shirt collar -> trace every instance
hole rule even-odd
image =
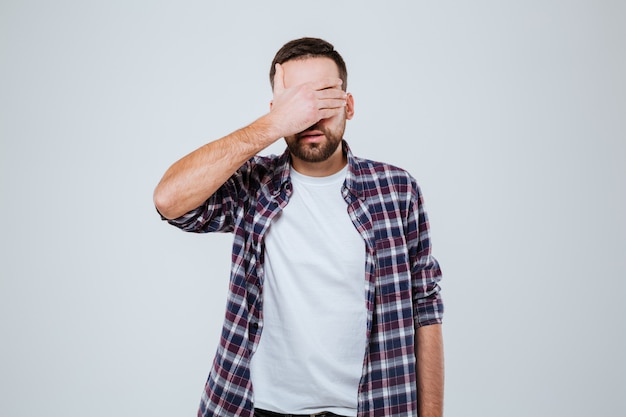
[[[358,198],[364,199],[361,167],[358,160],[353,154],[347,142],[342,139],[342,148],[347,157],[348,165],[348,171],[346,177],[345,185],[348,191]],[[288,148],[278,159],[276,166],[276,174],[273,179],[273,195],[279,194],[284,187],[290,187],[290,170],[291,158]]]

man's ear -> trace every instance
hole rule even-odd
[[[271,112],[273,105],[273,100],[270,100],[269,107]]]
[[[346,104],[346,119],[349,120],[353,118],[354,114],[354,98],[352,94],[351,93],[347,93]]]

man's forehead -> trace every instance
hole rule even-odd
[[[286,87],[315,81],[328,78],[339,78],[339,70],[336,63],[330,58],[326,57],[305,57],[287,61],[282,64],[284,75],[284,82]]]

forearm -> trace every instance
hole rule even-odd
[[[418,401],[419,417],[439,417],[443,416],[444,377],[444,364],[443,341],[442,333],[440,324],[421,326],[416,330],[415,341],[416,350]]]
[[[251,124],[222,138],[207,144],[190,153],[173,164],[166,172],[154,191],[154,203],[161,214],[165,217],[171,219],[176,218],[199,206],[207,199],[244,163],[251,157],[280,138],[266,115]]]

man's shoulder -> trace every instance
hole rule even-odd
[[[385,200],[390,198],[399,201],[412,201],[418,199],[421,192],[419,187],[413,176],[405,169],[392,164],[370,159],[358,157],[353,157],[352,164],[353,164],[352,171],[354,178],[348,181],[349,186],[366,199],[371,198],[378,202],[382,197]]]
[[[405,184],[410,183],[415,183],[415,180],[411,174],[405,169],[389,163],[355,156],[354,158],[355,166],[358,166],[357,171],[360,178],[366,181],[369,179],[374,180],[379,180],[390,181],[394,183],[401,183]]]

